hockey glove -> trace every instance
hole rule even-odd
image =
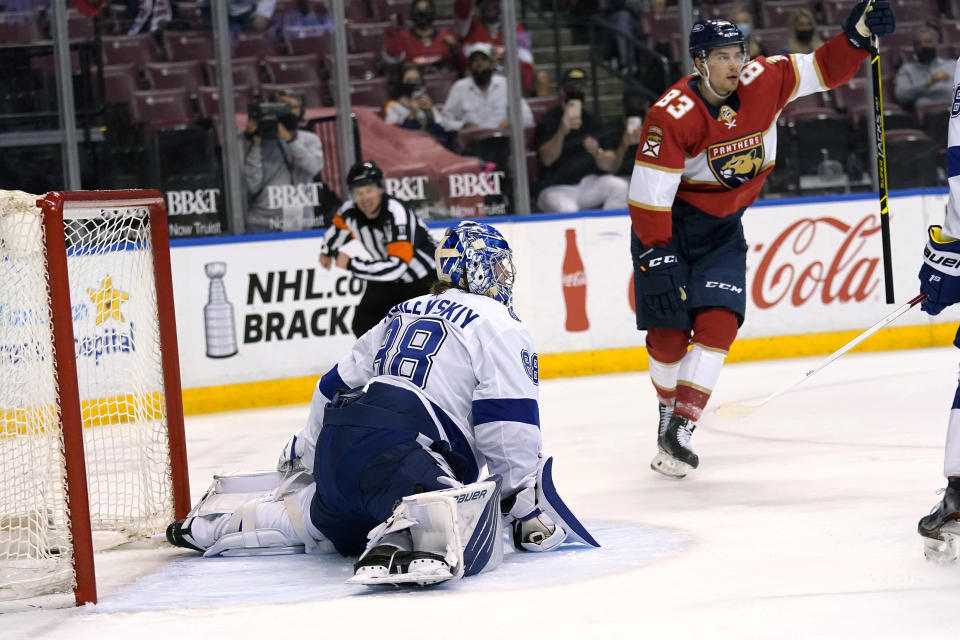
[[[851,44],[858,48],[871,50],[871,36],[886,36],[895,32],[895,18],[889,0],[860,0],[842,24],[843,30]]]
[[[927,243],[924,249],[924,260],[919,273],[920,291],[927,296],[921,303],[921,309],[931,315],[938,315],[945,307],[960,301],[960,240],[943,237],[940,225],[929,226]]]
[[[518,551],[544,552],[553,550],[566,539],[566,531],[552,520],[548,514],[540,510],[536,505],[537,495],[535,488],[524,488],[509,498],[501,501],[501,511],[505,518],[506,524],[511,527],[513,544]]]
[[[638,258],[640,271],[639,275],[643,280],[644,303],[650,310],[661,314],[680,311],[684,309],[686,293],[678,274],[680,263],[676,252],[667,248],[654,246],[643,252]]]

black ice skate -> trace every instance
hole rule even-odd
[[[426,586],[454,578],[450,567],[441,555],[423,551],[406,551],[392,545],[381,545],[374,548],[354,564],[355,574],[347,583],[373,585],[377,584],[404,585],[415,585]]]
[[[193,539],[189,524],[187,524],[187,519],[175,521],[166,528],[166,539],[172,545],[197,551],[203,553],[205,549],[197,545]]]
[[[671,477],[682,478],[692,469],[698,468],[699,459],[690,446],[690,438],[696,425],[686,418],[674,414],[658,440],[659,451],[651,463],[651,468],[655,471]]]
[[[662,438],[663,438],[666,430],[673,415],[673,407],[662,404],[658,404],[659,419],[658,438],[658,448]]]
[[[947,563],[955,562],[960,556],[960,480],[951,479],[944,493],[943,498],[928,515],[920,519],[918,526],[918,533],[925,538],[924,543],[924,551],[927,558],[936,562]]]

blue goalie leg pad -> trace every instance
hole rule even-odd
[[[601,546],[593,537],[560,498],[552,478],[552,456],[541,461],[538,471],[537,488],[539,508],[546,512],[553,520],[561,525],[568,533],[568,537],[574,540],[590,546],[597,547]]]

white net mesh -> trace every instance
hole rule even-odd
[[[117,202],[90,209],[73,202],[64,212],[70,292],[92,531],[120,532],[129,537],[157,534],[174,517],[154,278],[148,209]],[[0,191],[0,475],[0,600],[69,589],[72,575],[63,461],[50,326],[48,272],[43,243],[42,211],[33,206],[37,196]]]

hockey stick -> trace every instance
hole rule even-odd
[[[883,264],[886,304],[892,304],[895,300],[894,295],[888,201],[888,190],[887,167],[885,148],[885,136],[879,48],[879,40],[877,36],[871,36],[871,64],[872,78],[874,127],[876,148],[876,158],[880,212]]]
[[[920,294],[886,316],[881,320],[827,357],[814,368],[805,372],[801,377],[756,403],[746,403],[732,402],[723,404],[714,411],[717,416],[724,419],[734,419],[746,417],[772,400],[792,389],[861,343],[920,302],[925,298],[925,294]]]

